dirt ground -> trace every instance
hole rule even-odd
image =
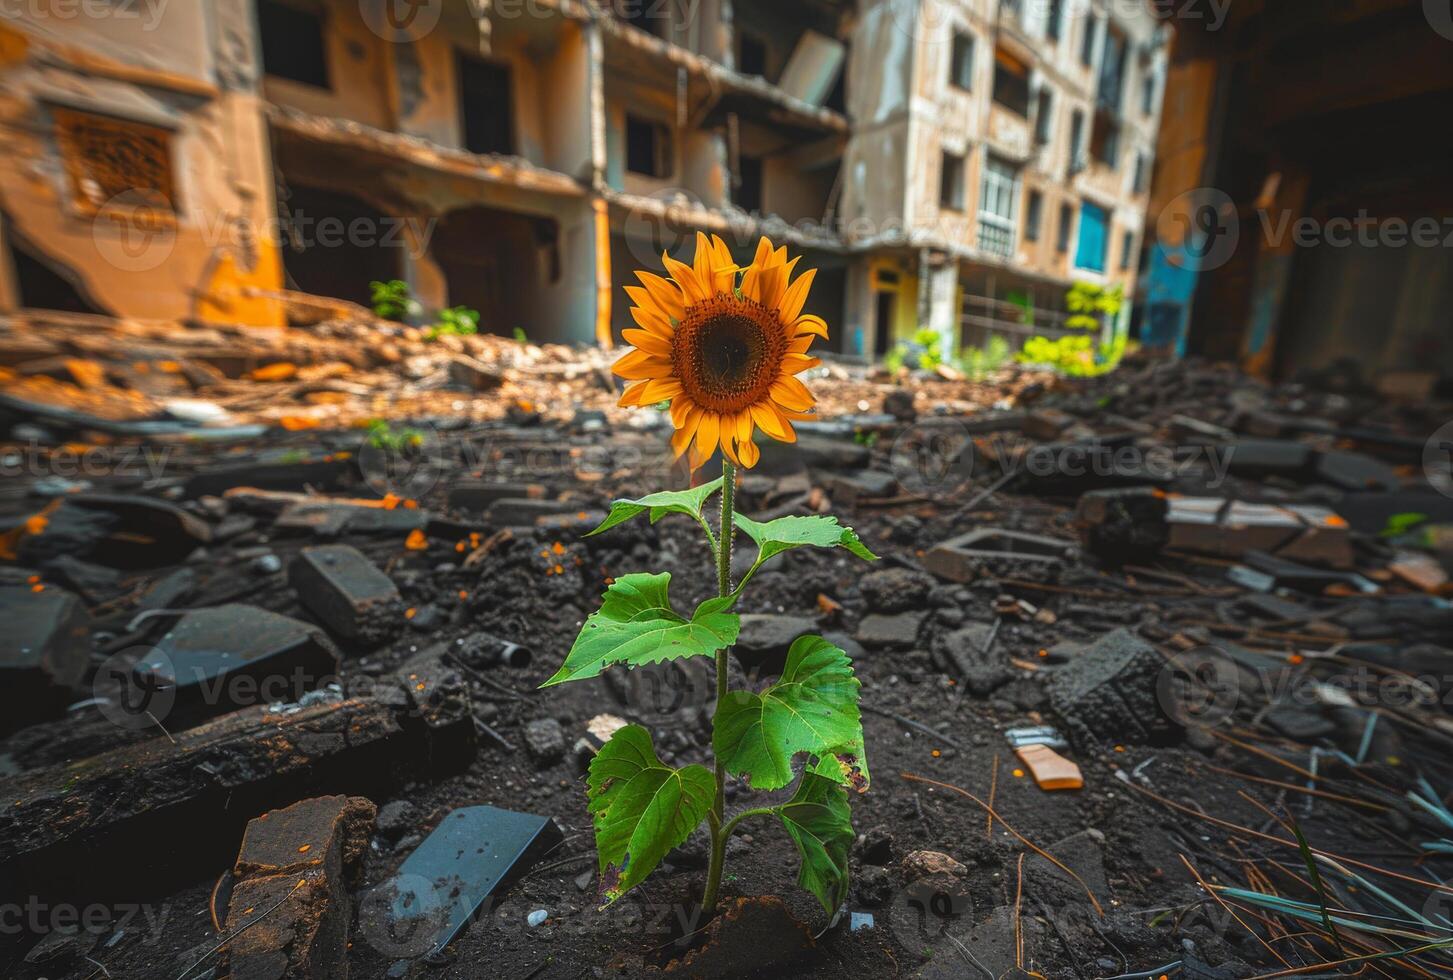
[[[745,977],[760,956],[761,974],[809,977],[1252,977],[1339,959],[1317,921],[1302,924],[1241,904],[1235,915],[1196,880],[1319,901],[1292,828],[1316,851],[1402,874],[1375,879],[1414,910],[1435,899],[1449,862],[1418,847],[1443,832],[1436,816],[1405,801],[1418,776],[1447,791],[1449,736],[1427,721],[1438,710],[1373,708],[1386,720],[1359,766],[1324,760],[1318,779],[1305,772],[1313,743],[1356,754],[1366,723],[1314,725],[1297,738],[1267,722],[1276,700],[1251,689],[1212,726],[1192,730],[1144,717],[1146,737],[1080,738],[1051,705],[1051,680],[1067,661],[1117,629],[1128,629],[1166,657],[1222,637],[1324,681],[1354,633],[1313,630],[1359,602],[1372,620],[1397,627],[1396,599],[1418,595],[1393,583],[1377,601],[1326,593],[1298,597],[1309,616],[1299,625],[1247,618],[1227,560],[1166,553],[1121,566],[1078,547],[1067,562],[992,561],[962,584],[926,574],[924,557],[940,543],[979,527],[1028,532],[1078,546],[1074,492],[1002,483],[982,435],[973,472],[917,493],[905,478],[892,493],[846,506],[834,480],[894,469],[893,448],[912,424],[869,415],[818,435],[802,486],[766,465],[743,484],[745,513],[830,507],[882,560],[869,568],[845,552],[801,549],[780,557],[755,579],[739,611],[793,618],[842,644],[861,679],[871,790],[853,799],[853,888],[845,911],[871,915],[870,928],[834,924],[795,882],[797,861],[789,840],[768,822],[748,823],[729,849],[725,897],[780,895],[810,935],[796,959],[754,927],[723,938]],[[405,780],[369,796],[380,807],[403,800],[401,824],[376,830],[363,857],[347,964],[351,977],[646,977],[682,952],[704,876],[705,847],[691,840],[643,885],[603,912],[596,907],[595,853],[580,761],[569,747],[600,712],[647,720],[669,764],[707,761],[706,686],[615,677],[543,690],[609,579],[631,571],[670,571],[679,609],[715,593],[699,530],[684,517],[631,525],[585,540],[580,519],[503,535],[477,512],[448,507],[450,490],[478,477],[534,483],[590,516],[615,497],[641,494],[679,477],[660,456],[666,433],[518,418],[459,427],[434,420],[447,464],[418,499],[418,507],[479,535],[466,546],[435,533],[421,549],[403,533],[341,534],[397,583],[413,618],[398,636],[375,651],[343,644],[343,677],[385,674],[427,647],[487,633],[528,647],[530,664],[468,673],[479,733],[477,752],[462,770]],[[420,962],[370,914],[367,897],[454,807],[482,804],[553,817],[564,836],[438,959]],[[26,964],[35,934],[3,936],[0,973],[14,978],[203,977],[218,968],[209,896],[235,851],[235,811],[155,846],[200,853],[187,885],[127,881],[125,895],[149,913],[107,928],[80,956]],[[319,535],[279,529],[235,498],[223,508],[168,488],[227,463],[272,459],[290,462],[359,450],[357,432],[324,429],[270,435],[230,446],[175,443],[162,481],[96,476],[96,489],[159,492],[215,522],[246,513],[251,525],[185,561],[198,578],[190,609],[227,597],[308,622],[317,621],[283,575],[256,571],[260,555],[275,555],[282,570]],[[1236,389],[1284,399],[1219,372],[1184,369],[1149,413],[1147,375],[1013,393],[999,407],[1061,410],[1101,434],[1135,418],[1162,440],[1168,415],[1197,401],[1223,421]],[[158,733],[119,733],[79,708],[64,739],[45,727],[19,732],[0,745],[12,778]],[[1051,723],[1072,738],[1062,752],[1083,770],[1082,790],[1039,789],[1004,737],[1008,728]],[[528,722],[554,719],[567,737],[564,757],[542,762],[524,749]],[[872,614],[912,613],[906,635],[887,637],[861,629]],[[968,677],[955,676],[955,656],[999,623]],[[1389,557],[1373,534],[1358,537],[1358,568],[1384,567]],[[332,497],[373,496],[365,470],[326,489]],[[1388,642],[1428,641],[1448,624],[1435,618]],[[122,585],[145,585],[169,573],[171,566],[126,570]],[[769,801],[733,780],[730,811]],[[1409,960],[1364,963],[1367,972],[1401,977]],[[1273,496],[1301,500],[1309,490],[1272,479]],[[1381,937],[1358,932],[1344,955],[1378,947]],[[1339,902],[1356,904],[1358,885],[1333,881]],[[106,853],[94,853],[97,875],[113,890]],[[36,502],[14,496],[6,508],[18,518]],[[948,871],[917,855],[925,850],[952,858]],[[931,382],[916,401],[935,403]]]

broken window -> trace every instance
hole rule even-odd
[[[461,119],[465,149],[478,154],[512,154],[514,150],[511,76],[509,67],[460,52],[458,59],[459,90]]]
[[[658,178],[669,178],[673,172],[671,138],[670,130],[661,123],[636,117],[628,114],[626,118],[626,169],[631,172]]]
[[[278,202],[280,227],[284,237],[283,262],[289,288],[367,305],[371,302],[370,282],[402,278],[404,243],[390,231],[400,226],[401,219],[383,214],[371,204],[353,195],[307,185],[291,184]]]
[[[942,162],[940,188],[940,204],[942,208],[960,211],[964,209],[965,201],[964,180],[965,168],[965,156],[944,151],[942,155]]]
[[[1134,173],[1132,187],[1133,193],[1140,194],[1148,191],[1148,167],[1146,155],[1138,150],[1135,154]]]
[[[125,206],[129,213],[155,212],[159,219],[171,223],[177,200],[171,154],[171,131],[161,127],[58,107],[52,109],[58,142],[69,179],[72,198],[78,209],[93,215],[112,202]]]
[[[1156,72],[1151,68],[1147,68],[1142,79],[1141,94],[1141,111],[1143,115],[1152,115],[1154,110],[1157,81]]]
[[[1111,27],[1107,32],[1097,88],[1096,104],[1101,110],[1118,115],[1124,100],[1123,93],[1128,51],[1128,47],[1125,36]]]
[[[1074,212],[1071,204],[1062,204],[1060,208],[1056,245],[1057,253],[1068,253],[1071,238]]]
[[[264,70],[267,74],[323,89],[331,89],[322,12],[316,8],[287,0],[258,0],[258,17]]]
[[[765,40],[760,36],[740,29],[737,34],[737,71],[743,75],[767,77],[768,46]]]
[[[996,58],[993,100],[1019,115],[1028,118],[1030,102],[1029,68],[1003,49],[996,50]]]
[[[763,171],[763,162],[760,158],[740,156],[738,162],[739,171],[734,198],[734,203],[743,210],[752,213],[760,213],[762,209]]]
[[[85,295],[79,283],[73,280],[74,273],[64,276],[38,258],[16,241],[11,241],[8,250],[19,291],[19,300],[22,308],[93,314],[106,314]]]
[[[1120,269],[1124,271],[1128,270],[1131,266],[1134,244],[1134,233],[1128,230],[1123,233]]]
[[[1112,168],[1117,167],[1121,128],[1118,121],[1109,113],[1102,111],[1096,114],[1091,140],[1091,152],[1095,160]]]
[[[1062,27],[1064,16],[1064,0],[1050,0],[1047,17],[1046,28],[1046,36],[1053,41],[1059,41],[1062,35]]]
[[[1079,172],[1085,168],[1084,139],[1085,113],[1080,108],[1072,111],[1070,143],[1069,171],[1072,175]]]
[[[1011,258],[1015,249],[1017,209],[1020,184],[1018,170],[1009,162],[990,155],[985,162],[979,210],[979,247],[984,252],[1004,258]]]
[[[1103,273],[1105,270],[1109,228],[1109,212],[1104,208],[1087,201],[1082,203],[1079,236],[1075,262],[1077,268]]]
[[[1041,192],[1036,190],[1030,190],[1026,210],[1025,239],[1030,242],[1035,242],[1039,240],[1042,221],[1043,201],[1043,196]]]
[[[962,31],[954,32],[951,52],[949,82],[953,86],[966,91],[971,90],[972,84],[974,53],[974,39],[972,35]]]
[[[1037,145],[1044,145],[1049,142],[1052,134],[1053,114],[1053,95],[1051,89],[1041,87],[1036,96],[1035,132],[1034,137]]]
[[[1094,54],[1099,24],[1099,20],[1091,14],[1086,14],[1085,27],[1080,53],[1080,62],[1086,67],[1092,67],[1094,60]]]

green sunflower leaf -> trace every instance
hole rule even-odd
[[[648,876],[671,849],[683,843],[705,817],[714,800],[716,790],[713,772],[697,763],[678,770],[665,765],[655,754],[648,731],[639,725],[629,725],[617,730],[590,763],[587,782],[588,808],[594,820],[603,904],[609,905]]]
[[[858,557],[871,561],[878,557],[862,544],[857,535],[850,527],[839,525],[836,518],[831,516],[787,516],[761,524],[737,512],[734,516],[736,526],[758,544],[759,554],[755,564],[760,564],[780,553],[802,546],[810,546],[827,548],[844,547]]]
[[[774,790],[788,785],[794,777],[792,761],[800,752],[819,757],[810,771],[838,783],[849,783],[863,792],[868,783],[858,702],[860,686],[847,653],[818,636],[804,636],[792,643],[781,678],[759,694],[749,691],[730,691],[721,703],[714,721],[713,749],[727,772],[746,776],[754,790]]]
[[[791,800],[777,809],[784,828],[795,844],[801,859],[798,885],[816,896],[829,916],[834,914],[846,898],[849,881],[849,856],[854,839],[847,792],[837,783],[808,771]]]
[[[625,575],[613,582],[603,597],[601,608],[587,619],[559,671],[540,687],[594,677],[611,664],[620,663],[637,666],[716,653],[736,641],[741,618],[728,610],[734,600],[730,597],[709,599],[699,605],[688,621],[673,611],[668,596],[670,573]]]
[[[652,525],[668,514],[675,513],[684,514],[698,520],[702,519],[702,511],[706,501],[722,488],[722,477],[698,487],[683,491],[661,491],[634,499],[619,499],[612,502],[610,512],[601,524],[585,536],[599,534],[648,511]]]

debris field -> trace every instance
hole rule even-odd
[[[797,637],[814,630],[848,651],[861,678],[872,789],[855,800],[852,895],[835,921],[796,889],[792,844],[769,830],[732,838],[724,917],[697,921],[707,845],[691,838],[648,883],[602,911],[583,766],[617,726],[640,721],[669,765],[706,759],[715,687],[705,660],[606,672],[594,682],[541,691],[610,577],[644,564],[672,571],[681,604],[714,594],[690,521],[637,522],[586,539],[612,499],[687,484],[659,410],[617,411],[602,355],[480,337],[445,352],[409,336],[361,344],[369,329],[334,318],[297,350],[247,351],[227,336],[153,358],[137,326],[90,329],[81,319],[38,345],[15,323],[6,338],[5,444],[0,637],[0,902],[23,913],[0,924],[0,973],[8,977],[864,977],[1231,978],[1335,972],[1340,960],[1385,977],[1446,973],[1453,904],[1453,720],[1444,708],[1453,687],[1453,498],[1425,464],[1425,447],[1448,407],[1357,387],[1334,372],[1274,387],[1211,364],[1133,359],[1106,378],[1072,381],[1009,371],[979,380],[886,374],[837,362],[805,375],[824,411],[742,476],[737,506],[754,518],[835,511],[882,560],[866,571],[838,552],[790,551],[762,571],[746,604],[733,669],[764,685]],[[743,781],[731,781],[728,809],[760,805]]]

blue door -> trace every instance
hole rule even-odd
[[[1079,230],[1079,238],[1075,266],[1080,268],[1101,273],[1105,272],[1108,237],[1109,213],[1106,209],[1085,201],[1082,206]]]

